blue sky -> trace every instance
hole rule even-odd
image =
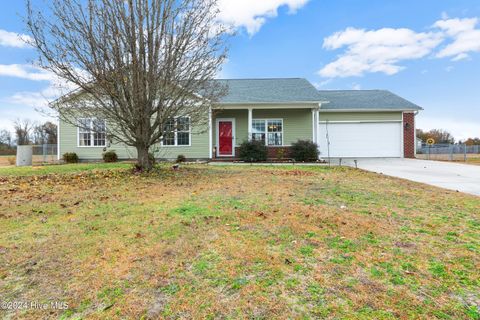
[[[219,76],[230,78],[306,77],[320,89],[387,89],[420,105],[426,109],[418,116],[418,127],[428,129],[440,127],[450,130],[458,139],[480,135],[480,35],[480,1],[476,0],[367,0],[220,0],[221,20],[238,28],[238,35],[231,40],[229,60]],[[0,128],[10,126],[12,120],[23,116],[41,121],[42,116],[34,111],[34,107],[44,105],[46,99],[51,99],[58,93],[52,85],[55,79],[50,75],[29,66],[36,52],[16,41],[14,36],[25,32],[21,17],[24,11],[23,1],[11,1],[2,5],[0,12]]]

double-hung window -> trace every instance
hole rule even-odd
[[[264,142],[268,146],[283,146],[283,119],[252,119],[252,140],[256,141],[260,141]]]
[[[82,147],[106,147],[106,121],[101,119],[93,118],[85,118],[79,119],[78,132],[78,145]]]
[[[189,117],[176,117],[168,119],[164,126],[163,139],[162,145],[166,146],[190,146],[191,134],[191,126]]]

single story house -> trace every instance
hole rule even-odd
[[[298,78],[278,79],[239,79],[219,80],[227,86],[229,92],[212,109],[208,116],[208,128],[196,128],[190,125],[188,117],[171,119],[172,134],[156,149],[158,158],[174,159],[180,154],[189,159],[233,159],[237,157],[239,145],[245,140],[252,139],[263,141],[268,148],[270,158],[288,154],[290,145],[298,140],[310,140],[318,144],[321,158],[346,158],[377,157],[414,158],[416,150],[415,129],[415,116],[422,108],[388,91],[378,90],[359,90],[319,91],[305,79]],[[132,159],[136,157],[135,149],[127,146],[107,141],[108,128],[103,122],[103,132],[94,132],[60,121],[59,126],[58,152],[59,156],[67,152],[75,152],[81,160],[97,160],[102,158],[102,153],[106,150],[115,150],[120,159]],[[98,128],[102,128],[97,119],[78,119],[94,125]]]

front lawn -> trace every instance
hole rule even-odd
[[[333,167],[241,167],[183,166],[177,173],[165,165],[149,176],[130,175],[130,164],[105,165],[83,164],[63,166],[49,166],[38,169],[0,168],[0,300],[49,303],[68,302],[68,309],[61,310],[50,307],[43,309],[1,310],[7,317],[79,319],[131,318],[204,319],[316,319],[322,318],[381,319],[409,318],[480,319],[480,198],[353,169]]]

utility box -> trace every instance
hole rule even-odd
[[[17,147],[16,162],[16,166],[31,166],[32,164],[33,146],[29,145],[21,145]]]

